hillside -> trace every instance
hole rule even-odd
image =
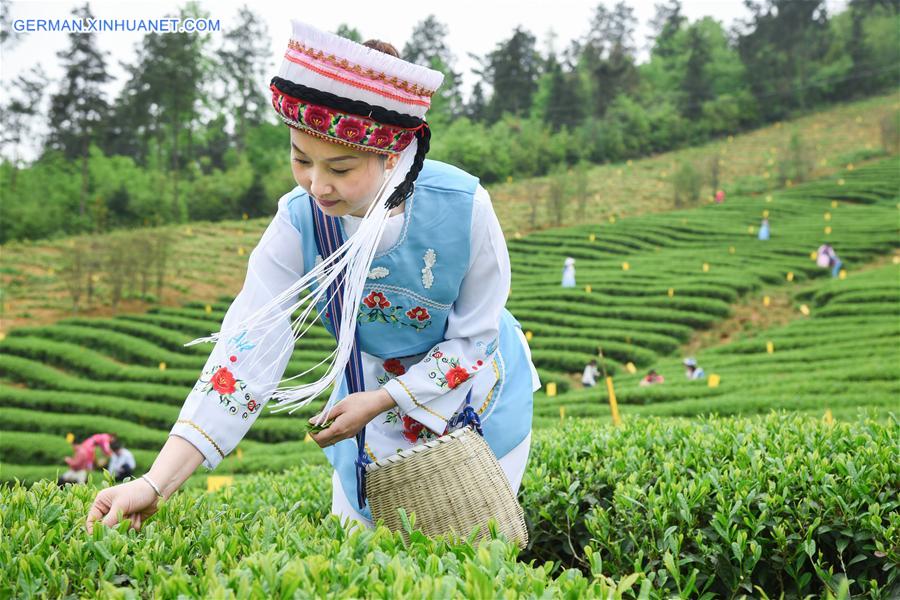
[[[682,161],[694,163],[705,182],[709,179],[709,165],[714,156],[719,159],[719,185],[729,196],[764,195],[777,186],[779,167],[794,131],[802,139],[805,159],[812,163],[811,178],[820,178],[858,166],[882,154],[879,128],[881,119],[900,108],[895,96],[889,95],[838,106],[810,115],[704,145],[621,164],[595,166],[588,170],[584,215],[579,212],[576,198],[568,201],[563,224],[584,223],[603,224],[610,218],[673,210],[672,177]],[[80,297],[79,315],[106,316],[119,312],[140,312],[153,305],[178,306],[193,300],[208,302],[225,295],[235,295],[242,284],[250,251],[256,244],[270,219],[242,221],[202,222],[137,231],[153,235],[159,233],[171,238],[166,281],[161,298],[152,289],[143,294],[139,281],[126,286],[118,307],[110,308],[111,274],[101,267],[86,274],[92,278],[93,298]],[[0,335],[18,326],[51,323],[72,313],[73,302],[66,283],[65,264],[77,247],[89,258],[106,254],[112,238],[136,235],[134,231],[45,242],[5,244],[0,251]],[[537,178],[488,187],[507,238],[514,239],[531,231],[531,203],[537,206],[535,229],[545,229],[551,225],[547,200],[551,193],[551,178]],[[707,186],[701,190],[701,202],[707,202],[711,191]]]

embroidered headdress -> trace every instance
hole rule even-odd
[[[323,140],[379,155],[398,155],[397,166],[386,172],[385,179],[358,230],[345,243],[291,286],[250,316],[209,336],[191,341],[188,345],[241,335],[276,344],[285,363],[296,343],[320,315],[318,305],[329,301],[328,289],[343,277],[344,296],[338,348],[317,365],[282,382],[305,375],[322,364],[329,363],[328,373],[315,382],[276,390],[270,397],[278,402],[276,410],[296,410],[324,392],[344,374],[356,332],[356,316],[369,269],[390,212],[412,194],[430,144],[430,131],[423,117],[444,77],[440,72],[423,67],[296,21],[278,75],[271,80],[272,105],[285,124]],[[276,329],[291,333],[290,339],[272,340],[269,334]],[[258,381],[260,388],[270,388],[279,382]],[[300,310],[299,316],[291,322],[291,315]]]
[[[412,146],[414,150],[413,165],[399,188],[391,193],[389,204],[395,206],[412,193],[413,183],[422,167],[425,155],[429,148],[430,132],[424,118],[432,97],[443,80],[442,73],[401,60],[393,56],[295,21],[293,31],[278,75],[270,83],[273,107],[285,123],[310,135],[359,150],[385,155],[400,153]]]

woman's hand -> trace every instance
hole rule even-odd
[[[395,402],[388,392],[382,388],[378,390],[355,393],[348,396],[342,400],[332,408],[329,417],[332,425],[311,437],[320,447],[325,448],[345,439],[353,437],[373,419],[379,414],[395,406]],[[314,424],[319,421],[321,414],[309,419],[309,423]]]
[[[146,480],[137,479],[132,481],[101,490],[97,495],[89,511],[85,525],[89,533],[93,532],[94,523],[99,520],[102,525],[111,527],[120,522],[119,513],[121,513],[121,520],[130,519],[132,529],[139,530],[144,522],[157,511],[157,503],[158,497],[155,491]]]

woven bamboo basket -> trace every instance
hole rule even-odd
[[[483,437],[467,426],[451,433],[367,465],[366,470],[366,489],[369,505],[375,521],[381,520],[392,531],[404,531],[398,509],[403,508],[407,514],[416,513],[415,527],[430,537],[449,535],[467,537],[476,526],[480,527],[478,539],[489,537],[488,520],[496,518],[498,531],[521,548],[527,545],[528,537],[523,512],[497,459]]]

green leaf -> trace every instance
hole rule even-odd
[[[400,516],[402,527],[408,534],[412,534],[413,528],[409,518],[404,508],[401,507],[397,509]]]
[[[847,567],[851,566],[860,562],[867,560],[867,556],[863,554],[858,554],[852,558],[847,564]]]
[[[623,594],[625,591],[630,590],[639,577],[641,573],[633,573],[620,580],[616,588],[617,594]]]
[[[666,551],[663,556],[663,561],[666,568],[675,580],[680,586],[680,573],[675,563],[675,561],[672,555],[669,551]]]

